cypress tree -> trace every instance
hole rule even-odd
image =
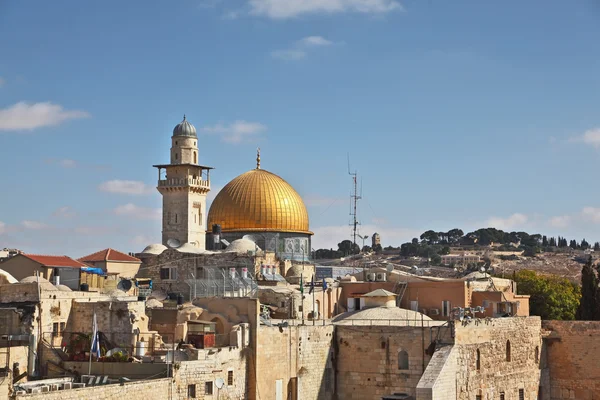
[[[581,288],[581,298],[579,307],[577,313],[577,320],[596,320],[600,315],[598,308],[599,295],[598,290],[598,278],[592,264],[592,257],[590,257],[582,269]]]

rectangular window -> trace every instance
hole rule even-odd
[[[524,389],[519,389],[519,400],[524,400]]]
[[[418,311],[418,301],[414,300],[411,300],[410,305],[412,311]]]
[[[228,371],[227,380],[227,384],[228,386],[232,386],[234,381],[234,372],[232,371]]]
[[[57,322],[53,323],[53,328],[52,332],[56,334],[57,333],[59,332],[59,323],[55,323]]]
[[[160,278],[163,280],[176,280],[177,278],[177,269],[174,267],[162,267],[160,271]]]
[[[187,393],[187,397],[190,398],[196,398],[196,385],[194,384],[190,385],[188,385]]]
[[[476,400],[482,400],[482,395],[476,395]]]
[[[442,301],[442,316],[446,317],[450,316],[450,310],[451,306],[450,301]]]
[[[506,393],[502,392],[500,394],[500,400],[505,400],[505,394]]]
[[[205,395],[212,395],[213,393],[213,382],[205,382]]]

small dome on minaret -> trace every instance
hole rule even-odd
[[[187,121],[185,114],[182,121],[182,122],[177,125],[173,130],[173,136],[196,137],[197,137],[196,130],[196,129],[191,123]]]

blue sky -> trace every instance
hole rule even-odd
[[[32,252],[79,256],[109,246],[125,251],[140,251],[147,243],[160,241],[160,196],[154,189],[157,173],[150,165],[168,161],[171,131],[185,113],[200,133],[200,163],[213,166],[213,194],[232,178],[254,167],[255,148],[261,146],[263,167],[287,179],[304,198],[309,209],[315,247],[331,247],[348,236],[350,179],[347,173],[347,153],[363,184],[363,199],[359,206],[362,234],[381,233],[384,245],[397,245],[427,229],[446,230],[457,226],[467,230],[486,226],[600,240],[600,188],[594,176],[600,165],[600,3],[593,0],[574,2],[548,0],[522,2],[354,0],[216,0],[73,2],[0,1],[0,145],[4,170],[0,211],[0,247],[17,247]]]

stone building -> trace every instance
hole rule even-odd
[[[158,169],[158,190],[161,194],[163,199],[162,232],[162,244],[172,247],[177,247],[187,244],[195,248],[203,250],[206,242],[205,235],[206,196],[210,190],[210,167],[199,165],[198,140],[195,127],[184,116],[183,121],[175,127],[171,138],[170,164],[153,165]]]
[[[141,264],[141,260],[128,254],[123,253],[113,249],[109,248],[94,253],[78,259],[81,262],[97,268],[101,268],[105,272],[112,275],[116,275],[117,278],[125,278],[129,279],[134,278],[137,274]]]
[[[81,262],[66,256],[38,255],[34,254],[19,253],[2,263],[2,269],[12,275],[15,279],[19,280],[36,275],[36,274],[45,279],[56,283],[58,278],[60,282],[73,289],[77,289],[79,287],[81,268],[88,267]]]

